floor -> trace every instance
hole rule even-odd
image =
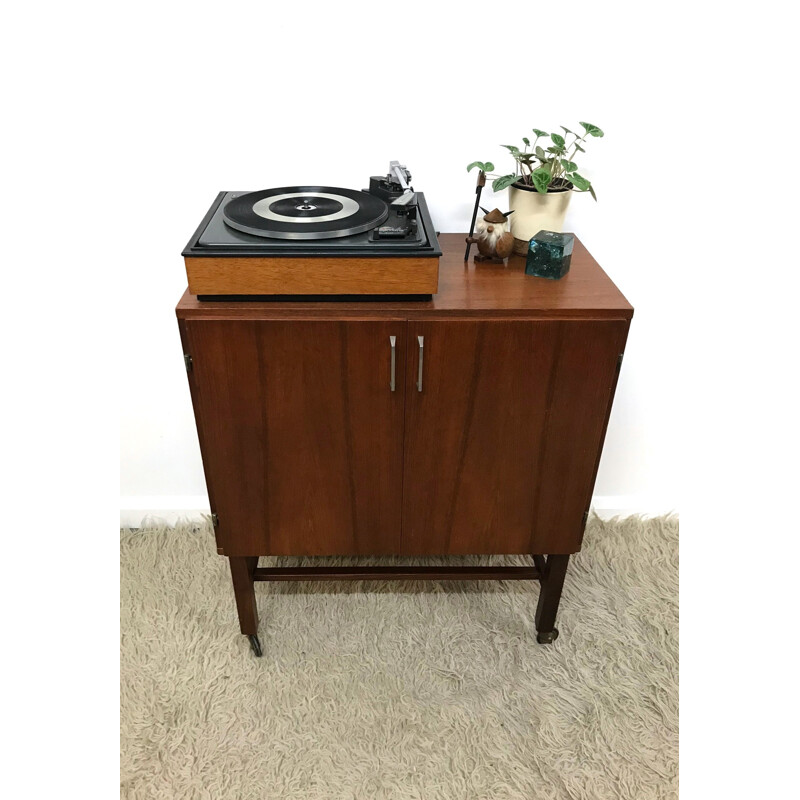
[[[551,646],[537,645],[532,621],[539,589],[536,582],[396,582],[256,584],[264,658],[254,658],[238,628],[227,560],[217,555],[209,526],[154,527],[121,532],[122,640],[121,644],[122,798],[405,798],[526,798],[677,798],[678,714],[678,519],[674,518],[590,520],[583,551],[571,560],[559,616],[560,638]]]

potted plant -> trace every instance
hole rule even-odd
[[[580,122],[584,130],[582,136],[561,125],[564,135],[534,128],[535,140],[522,137],[523,147],[504,145],[516,162],[515,173],[495,176],[493,163],[475,161],[467,166],[468,172],[476,167],[493,178],[492,189],[497,192],[509,187],[509,207],[514,213],[510,219],[512,232],[515,238],[514,253],[526,255],[529,240],[541,230],[561,231],[572,192],[588,192],[597,200],[592,183],[580,174],[575,159],[577,153],[585,153],[583,146],[588,137],[603,137],[603,131],[592,123]],[[546,138],[550,140],[550,145],[544,148]]]

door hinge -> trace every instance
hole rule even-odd
[[[620,371],[622,364],[624,356],[624,352],[619,354],[616,368],[618,372]]]
[[[214,528],[217,528],[219,523],[219,519],[217,514],[212,512],[211,515],[212,524]]]
[[[184,360],[185,366],[187,373],[191,372],[193,367],[193,361],[191,355],[187,354],[184,354]]]

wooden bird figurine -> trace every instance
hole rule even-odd
[[[490,260],[496,263],[501,263],[513,252],[514,238],[509,229],[508,218],[513,211],[509,211],[504,214],[498,209],[488,212],[481,206],[484,216],[477,223],[475,235],[466,238],[467,243],[476,244],[479,252],[475,257],[475,261],[485,261]]]

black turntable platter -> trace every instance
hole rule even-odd
[[[220,192],[182,254],[193,257],[250,256],[254,257],[272,255],[284,257],[332,256],[355,257],[390,255],[415,257],[441,254],[434,228],[423,193],[416,192],[418,210],[417,225],[403,238],[385,238],[377,235],[382,225],[400,224],[402,220],[392,206],[388,206],[388,216],[385,221],[379,216],[380,221],[373,227],[352,235],[338,235],[332,238],[298,239],[277,238],[243,231],[232,226],[224,212],[240,198],[263,196],[264,192],[226,191]],[[321,199],[307,205],[316,205],[317,209],[294,209],[298,215],[311,215],[317,212],[336,213],[334,202],[345,204],[340,200]],[[385,200],[357,190],[329,189],[326,194],[366,196],[385,205]],[[286,209],[282,200],[275,201],[275,195],[270,195],[271,203],[281,203],[276,207],[279,213]],[[349,223],[343,217],[344,233],[348,229]],[[305,195],[301,200],[311,199],[307,191]],[[285,189],[269,191],[287,193]],[[320,190],[324,187],[305,187]],[[311,223],[295,223],[299,226]]]
[[[387,219],[389,213],[387,204],[379,198],[365,192],[333,187],[307,186],[274,188],[245,194],[232,198],[222,209],[225,224],[241,232],[270,239],[313,240],[347,237],[373,229]]]

